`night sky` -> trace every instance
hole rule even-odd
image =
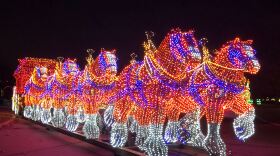
[[[2,81],[7,80],[14,84],[12,75],[18,63],[17,58],[34,57],[55,58],[59,56],[77,58],[82,69],[85,63],[86,49],[91,48],[98,51],[102,48],[113,49],[117,49],[118,64],[120,70],[128,64],[130,59],[130,53],[134,52],[139,55],[138,60],[143,59],[143,51],[142,44],[145,39],[145,30],[151,30],[155,32],[154,42],[158,45],[170,29],[178,27],[186,31],[190,29],[194,29],[197,40],[205,36],[209,41],[208,46],[210,50],[219,49],[221,45],[237,36],[244,40],[253,39],[254,41],[253,47],[257,50],[257,55],[262,67],[260,71],[257,75],[249,76],[251,83],[252,93],[254,97],[278,97],[280,92],[280,73],[279,71],[280,63],[279,59],[280,55],[280,6],[277,2],[267,1],[260,2],[253,0],[245,2],[231,1],[227,1],[191,2],[186,0],[165,2],[161,1],[155,2],[144,1],[136,2],[132,0],[127,3],[116,0],[112,2],[104,1],[99,2],[89,1],[72,1],[58,2],[57,0],[51,1],[24,1],[12,1],[1,2],[0,7],[0,56],[1,60],[0,65],[0,77]]]

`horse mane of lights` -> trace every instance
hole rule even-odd
[[[100,121],[104,120],[106,126],[111,127],[110,142],[112,146],[118,148],[124,146],[129,138],[128,133],[136,133],[135,145],[149,156],[164,156],[168,154],[168,148],[166,144],[179,143],[204,148],[211,155],[227,156],[226,145],[220,135],[220,130],[225,110],[230,110],[237,115],[233,123],[234,132],[238,139],[244,141],[254,134],[254,125],[255,111],[253,105],[249,103],[250,97],[250,91],[249,80],[245,77],[245,73],[255,74],[260,70],[260,65],[256,57],[256,53],[252,46],[252,40],[243,41],[239,38],[228,41],[212,55],[206,46],[207,39],[196,40],[193,29],[185,32],[177,28],[169,32],[158,47],[152,41],[154,34],[150,32],[146,32],[147,39],[144,43],[144,57],[142,61],[137,61],[135,53],[131,55],[133,60],[118,74],[116,51],[101,49],[96,58],[92,56],[94,50],[88,49],[87,65],[81,70],[75,59],[68,59],[58,58],[58,60],[26,58],[21,60],[17,70],[15,71],[16,85],[13,96],[13,109],[17,114],[20,107],[24,107],[23,114],[27,118],[47,124],[51,124],[55,127],[63,128],[74,133],[79,125],[83,125],[82,132],[87,139],[98,139],[100,135]],[[205,115],[207,122],[207,134],[203,134],[200,127],[200,120]],[[105,110],[102,117],[100,109]]]

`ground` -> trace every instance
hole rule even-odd
[[[14,117],[8,109],[0,107],[0,136],[1,140],[0,145],[0,156],[16,156],[27,155],[29,156],[46,155],[81,156],[93,155],[104,156],[110,156],[115,154],[107,149],[106,149],[95,146],[52,130],[48,130],[43,127],[22,119]],[[225,119],[223,123],[221,135],[227,145],[228,151],[228,155],[237,156],[275,156],[279,154],[280,150],[280,126],[277,122],[280,116],[280,106],[276,107],[271,107],[257,108],[256,129],[255,135],[245,142],[238,141],[234,135],[232,124],[232,119]],[[173,152],[175,151],[169,153],[169,155],[186,155],[179,152]]]
[[[222,127],[222,132],[221,134],[227,145],[228,151],[228,155],[239,156],[274,156],[279,155],[280,151],[280,106],[274,105],[266,105],[262,106],[256,107],[255,131],[255,134],[245,142],[240,141],[235,137],[232,126],[232,119],[224,120]]]

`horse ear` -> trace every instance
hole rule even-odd
[[[240,38],[236,37],[233,41],[234,44],[238,43],[239,41],[240,43]]]
[[[41,72],[39,67],[37,65],[36,67],[35,65],[34,70],[36,73],[36,75],[37,73],[39,77],[41,73]]]
[[[103,48],[101,48],[101,52],[105,52],[105,49]]]
[[[171,29],[170,33],[172,34],[175,33],[180,33],[181,31],[182,30],[178,27],[176,28]]]
[[[41,68],[37,66],[33,67],[37,70],[39,70]]]
[[[181,32],[181,30],[178,26],[177,28],[175,28],[176,33],[177,32]]]
[[[195,31],[194,29],[190,29],[187,33],[193,36]]]
[[[111,52],[111,53],[116,54],[116,49],[113,49]]]
[[[246,44],[252,45],[253,44],[253,40],[248,40],[244,42],[246,42]]]

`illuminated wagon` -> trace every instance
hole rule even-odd
[[[13,107],[12,107],[16,114],[17,113],[18,113],[20,107],[21,109],[24,104],[23,101],[24,87],[26,83],[30,78],[33,71],[36,66],[39,67],[46,67],[50,70],[48,70],[49,74],[52,74],[54,72],[55,66],[57,61],[55,59],[51,59],[37,58],[25,57],[27,58],[19,59],[18,58],[19,64],[13,75],[14,76],[16,80],[16,84],[14,88],[13,99],[12,97],[13,103]]]

